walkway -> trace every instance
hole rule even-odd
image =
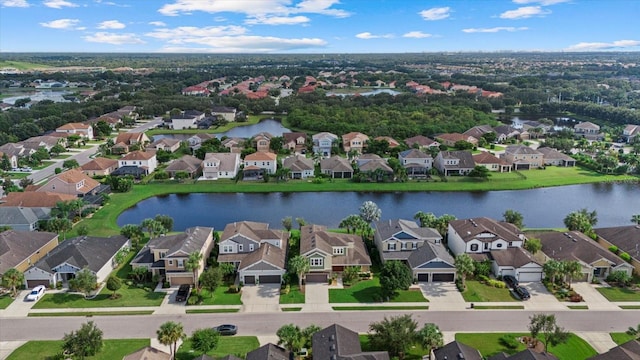
[[[0,317],[26,317],[36,302],[30,301],[26,301],[26,296],[29,294],[30,290],[24,290],[19,292],[16,298],[8,307],[3,310],[0,310]]]

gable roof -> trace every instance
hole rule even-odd
[[[484,134],[489,133],[495,133],[494,129],[489,125],[478,125],[480,126],[475,126],[464,132],[463,135],[474,137],[476,139],[480,139]]]
[[[275,266],[281,269],[285,270],[285,261],[286,255],[285,250],[282,249],[287,247],[280,248],[269,243],[264,243],[256,250],[249,253],[242,258],[239,268],[239,270],[245,269],[262,261]]]
[[[604,258],[616,266],[626,262],[607,249],[604,248],[581,232],[577,231],[564,232],[549,232],[541,234],[538,237],[542,244],[542,250],[547,256],[556,260],[578,260],[583,262],[589,264]]]
[[[67,123],[57,128],[56,130],[86,130],[91,127],[89,126],[91,125],[80,123]]]
[[[510,247],[503,250],[496,250],[489,252],[494,261],[500,266],[511,266],[515,268],[519,268],[525,265],[530,263],[534,263],[540,265],[538,261],[536,261],[530,253],[523,249],[519,247]]]
[[[50,216],[51,208],[37,207],[29,207],[5,206],[0,208],[0,225],[6,225],[11,226],[33,224],[39,220],[48,219]]]
[[[400,219],[389,219],[391,220],[378,221],[374,222],[373,226],[375,230],[375,236],[380,238],[382,240],[386,240],[400,232],[404,232],[419,240],[439,240],[443,238],[438,232],[438,231],[432,228],[420,227],[415,221]]]
[[[108,169],[113,167],[117,167],[118,161],[114,159],[104,158],[100,157],[96,157],[96,158],[85,164],[81,166],[81,170],[103,170]]]
[[[284,143],[293,142],[291,141],[296,142],[298,138],[302,137],[306,139],[307,138],[307,134],[303,132],[290,132],[288,133],[283,133],[282,136],[284,140]]]
[[[412,268],[416,268],[432,260],[439,259],[453,266],[455,262],[454,258],[450,255],[444,246],[440,243],[436,244],[428,241],[423,244],[423,245],[412,251],[407,260],[410,267]]]
[[[268,343],[246,354],[246,360],[291,360],[292,356],[291,352],[283,348],[273,344],[272,343]]]
[[[185,171],[191,173],[196,172],[200,168],[202,164],[202,160],[199,159],[191,155],[184,155],[184,156],[172,162],[166,167],[165,171],[169,172],[176,171]]]
[[[147,346],[135,352],[130,354],[123,357],[123,360],[172,360],[171,354],[162,351],[150,346]]]
[[[332,257],[332,261],[333,265],[371,265],[372,263],[365,247],[362,239],[359,235],[339,233],[328,232],[326,226],[316,225],[306,225],[301,228],[300,243],[300,254],[303,255],[311,253],[315,250],[319,250]],[[348,249],[341,255],[333,255],[333,247],[345,247]]]
[[[481,152],[481,153],[473,155],[473,159],[476,164],[496,164],[507,165],[507,162],[504,160],[499,158],[488,152]]]
[[[159,145],[163,145],[168,147],[172,147],[176,145],[177,144],[181,143],[181,141],[177,139],[167,138],[163,138],[153,142],[153,143],[148,146],[154,148]]]
[[[379,360],[386,360],[390,358],[386,351],[372,352],[362,352],[359,336],[356,332],[337,324],[333,324],[315,333],[312,337],[312,346],[314,358],[321,359],[328,359],[345,360],[356,359]]]
[[[607,352],[595,356],[588,359],[589,360],[609,360],[613,359],[618,360],[640,360],[640,340],[636,339],[624,343],[613,348]]]
[[[0,206],[10,207],[12,206],[23,207],[39,207],[54,208],[58,202],[72,201],[78,198],[74,195],[50,192],[44,192],[27,191],[23,192],[14,192],[8,193],[6,197],[0,200],[4,202]]]
[[[390,148],[396,147],[400,145],[400,144],[398,141],[391,137],[387,136],[377,136],[379,137],[375,137],[374,140],[381,141],[387,141],[388,144]]]
[[[342,135],[343,144],[349,142],[358,137],[363,139],[364,140],[368,140],[369,138],[368,136],[362,133],[358,132],[349,132],[349,133]]]
[[[314,164],[312,159],[307,158],[303,155],[296,155],[285,158],[283,161],[283,167],[291,169],[294,172],[298,172],[308,170],[314,170]]]
[[[322,171],[345,172],[353,172],[353,168],[348,160],[337,155],[327,159],[321,159],[320,164]]]
[[[58,234],[47,232],[17,231],[13,230],[8,230],[0,233],[0,275],[9,269],[18,265],[51,241],[58,238]]]
[[[339,137],[335,134],[328,132],[322,132],[312,135],[312,139],[314,140],[318,140],[326,138],[329,138],[333,140],[337,140],[338,138]]]
[[[80,169],[74,168],[61,173],[53,177],[48,183],[54,179],[58,179],[63,182],[69,184],[77,184],[84,181],[84,185],[75,191],[82,193],[86,193],[94,189],[100,185],[100,183],[82,172]]]
[[[483,233],[489,233],[494,235],[507,241],[521,241],[520,234],[523,234],[515,225],[485,217],[478,217],[478,218],[455,220],[449,222],[449,226],[451,226],[465,242],[476,238],[477,235]],[[483,241],[492,241],[496,240],[494,236],[487,238],[483,238],[477,239]]]
[[[553,355],[549,353],[539,353],[534,351],[530,349],[526,349],[510,356],[503,353],[489,358],[489,360],[548,360],[558,360],[558,358]]]
[[[400,152],[399,155],[401,159],[417,159],[432,158],[432,156],[420,150],[416,149],[411,149]]]
[[[415,144],[417,144],[422,147],[426,146],[430,146],[436,143],[438,143],[437,142],[425,136],[421,135],[416,135],[418,136],[411,137],[404,140],[407,145],[411,147]]]
[[[128,145],[131,144],[132,139],[133,140],[139,143],[144,141],[148,141],[148,138],[145,133],[141,132],[123,132],[119,133],[114,143],[118,144],[119,143],[123,143]]]
[[[591,122],[587,121],[574,125],[574,129],[588,129],[599,130],[600,128],[600,126]]]
[[[197,226],[188,228],[182,233],[158,237],[150,240],[145,247],[152,249],[167,249],[167,257],[177,253],[190,254],[194,252],[200,252],[203,248],[209,236],[211,236],[213,231],[213,227],[203,227]]]
[[[543,147],[536,150],[541,153],[542,153],[545,160],[550,159],[558,159],[568,161],[576,161],[576,160],[569,156],[555,149],[547,147]]]
[[[505,150],[505,154],[520,155],[542,155],[542,153],[528,146],[522,145],[508,145]]]
[[[631,225],[629,226],[625,226],[602,228],[594,229],[596,234],[605,240],[616,246],[620,249],[628,253],[633,257],[640,260],[640,251],[638,248],[638,244],[640,244],[640,225]]]
[[[219,161],[218,170],[221,171],[233,172],[237,170],[237,166],[239,166],[240,154],[236,153],[206,153],[204,161],[203,166],[206,166],[207,161],[217,160]]]
[[[154,151],[143,151],[137,150],[139,151],[134,151],[129,153],[119,159],[120,160],[148,160],[156,156],[156,152]]]
[[[227,224],[224,229],[223,233],[220,237],[220,243],[238,235],[239,235],[256,242],[260,242],[264,240],[281,239],[285,238],[285,233],[280,230],[271,230],[268,223],[263,223],[248,221],[243,221],[239,222],[235,222]]]
[[[393,173],[393,169],[388,165],[384,159],[372,159],[359,167],[360,171],[363,172],[379,170],[380,169],[386,172],[388,172]]]
[[[473,360],[482,360],[482,356],[478,350],[474,348],[456,341],[453,341],[440,348],[434,350],[434,356],[436,360],[443,360],[447,359],[452,360],[458,359]],[[464,356],[459,357],[460,353]]]
[[[53,273],[52,269],[62,264],[67,263],[80,269],[87,268],[94,272],[98,272],[128,241],[127,237],[120,235],[107,238],[84,236],[69,239],[61,243],[42,259],[37,262],[34,266],[42,270]]]
[[[273,153],[269,152],[256,152],[245,156],[245,161],[274,161],[277,159],[277,155]]]
[[[475,162],[472,154],[470,151],[462,150],[457,151],[442,151],[437,155],[444,159],[458,159],[459,161],[457,166],[448,165],[444,164],[446,168],[474,168]]]

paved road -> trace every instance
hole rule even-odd
[[[314,324],[323,327],[338,323],[358,332],[367,332],[370,322],[381,320],[385,316],[405,314],[401,311],[361,311],[347,312],[336,312],[296,313],[252,313],[212,314],[162,315],[128,316],[62,317],[0,318],[0,341],[17,340],[47,340],[60,339],[63,334],[79,328],[82,323],[92,319],[103,330],[105,338],[138,338],[155,337],[155,332],[163,322],[171,320],[182,322],[188,335],[194,330],[230,322],[238,325],[240,335],[273,335],[283,324],[294,323],[302,327]],[[515,311],[511,312],[484,310],[450,311],[427,311],[410,312],[420,325],[426,322],[435,322],[443,331],[470,332],[505,331],[527,331],[530,316],[537,312],[525,311]],[[575,311],[567,310],[555,312],[559,325],[572,332],[582,331],[621,332],[640,321],[640,311]]]
[[[128,131],[129,132],[144,132],[150,129],[156,128],[158,125],[162,124],[163,120],[162,117],[155,117],[154,119]]]

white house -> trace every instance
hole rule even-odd
[[[206,153],[203,163],[203,178],[214,180],[221,178],[231,179],[235,178],[240,167],[240,154],[236,153]]]
[[[118,159],[118,167],[130,166],[134,166],[145,169],[146,173],[149,174],[153,172],[156,169],[157,165],[156,153],[153,151],[134,151]]]
[[[277,167],[277,155],[273,153],[269,152],[258,152],[251,154],[247,155],[244,160],[244,165],[245,169],[252,167],[261,169],[265,171],[270,174],[275,174]]]
[[[78,135],[85,138],[89,140],[93,140],[93,129],[91,125],[82,123],[68,123],[56,129],[56,132],[60,132]]]

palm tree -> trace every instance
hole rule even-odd
[[[13,297],[17,296],[17,287],[21,286],[24,282],[24,274],[15,268],[11,268],[5,272],[2,276],[2,285],[6,287],[11,288]]]
[[[192,271],[194,278],[195,288],[198,289],[198,271],[200,267],[202,259],[203,259],[203,254],[197,251],[196,251],[192,253],[191,253],[185,263],[185,269],[189,271]]]
[[[562,271],[562,265],[559,261],[553,260],[548,260],[543,266],[543,270],[545,274],[546,277],[551,279],[551,282],[555,284],[556,278],[556,276],[560,274]]]
[[[467,276],[473,273],[474,269],[474,263],[472,258],[467,254],[463,253],[455,257],[455,267],[457,272],[460,277],[463,290],[465,287],[465,281]]]
[[[571,287],[572,279],[577,277],[581,275],[582,269],[582,267],[578,261],[565,261],[567,262],[563,262],[562,268],[569,287]]]
[[[421,227],[432,227],[435,222],[436,222],[437,218],[434,214],[430,212],[426,213],[421,211],[419,211],[414,215],[414,219],[419,221]]]
[[[426,323],[422,329],[417,333],[418,340],[422,348],[427,351],[427,355],[431,358],[431,351],[444,345],[443,335],[439,328],[436,324],[430,323]]]
[[[157,338],[160,343],[164,345],[169,346],[171,353],[172,359],[175,359],[177,348],[177,342],[182,339],[186,338],[186,334],[181,323],[171,321],[163,323],[157,331]]]
[[[636,214],[632,215],[631,221],[639,225],[640,225],[640,214]]]
[[[294,273],[297,275],[300,289],[302,286],[302,276],[310,270],[310,265],[309,261],[306,257],[299,255],[292,257],[289,261],[288,267],[289,271]]]

